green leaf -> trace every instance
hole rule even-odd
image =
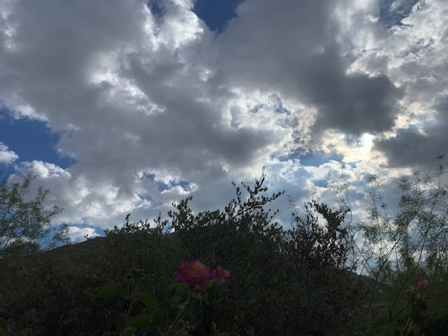
[[[371,329],[375,329],[388,325],[390,322],[389,318],[385,316],[380,316],[374,320],[371,325]]]
[[[6,324],[4,321],[0,321],[0,329],[3,333],[4,335],[9,336],[12,334],[10,333]]]
[[[143,278],[140,278],[135,280],[135,290],[137,294],[144,293],[148,291],[149,285],[149,281]]]
[[[180,304],[181,306],[179,299],[176,297],[175,297],[171,300],[170,307],[175,309],[180,308]]]
[[[138,329],[153,327],[158,327],[151,317],[149,315],[141,314],[132,318],[128,323],[129,326],[133,328]]]
[[[153,317],[153,326],[156,328],[161,329],[163,324],[163,315],[158,312],[156,312]]]
[[[96,295],[94,295],[94,298],[99,298],[113,296],[125,296],[126,292],[125,288],[121,285],[109,285],[100,289]]]
[[[178,283],[174,285],[173,284],[172,289],[179,291],[185,291],[190,287],[185,283]]]
[[[156,301],[152,296],[148,294],[143,293],[139,295],[139,298],[142,303],[143,302],[147,309],[151,314],[156,314],[158,310],[157,302]]]
[[[254,334],[254,328],[253,326],[249,326],[244,329],[247,334],[253,336]]]
[[[135,336],[136,332],[136,329],[131,327],[128,327],[123,330],[123,332],[118,336]]]
[[[115,327],[116,325],[116,329],[119,334],[121,334],[121,331],[123,331],[123,320],[121,316],[116,322]]]

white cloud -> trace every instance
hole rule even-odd
[[[15,161],[20,157],[13,151],[8,150],[8,146],[7,146],[1,142],[0,143],[0,163],[9,164]]]
[[[407,152],[387,142],[415,125],[436,136],[429,139],[411,133],[412,139],[425,141],[415,162],[443,147],[446,136],[442,129],[428,124],[429,117],[445,122],[447,85],[445,12],[448,8],[445,1],[430,1],[403,21],[405,25],[388,30],[379,23],[377,2],[373,1],[334,1],[246,0],[237,9],[238,17],[231,20],[226,30],[217,37],[192,11],[193,2],[185,0],[165,1],[163,18],[154,18],[144,1],[111,1],[63,2],[55,0],[42,3],[16,0],[0,3],[0,100],[15,116],[41,120],[62,137],[55,147],[61,154],[73,157],[77,162],[66,170],[46,162],[22,163],[21,168],[41,175],[36,182],[51,190],[51,200],[66,210],[57,219],[74,225],[81,222],[105,228],[121,223],[129,211],[137,219],[151,217],[168,209],[171,203],[193,193],[197,209],[212,209],[224,205],[234,194],[229,181],[254,180],[264,165],[274,190],[284,190],[302,203],[314,194],[331,203],[332,193],[314,182],[337,178],[342,171],[356,186],[358,177],[381,172],[389,182],[406,168],[384,170],[387,163],[396,160],[396,167],[410,162],[409,157],[393,154]],[[315,167],[302,167],[299,159],[282,159],[295,152],[342,155],[346,168],[339,168],[335,161]],[[18,156],[0,147],[0,161],[13,162]],[[178,186],[181,181],[189,182],[190,190]],[[163,192],[159,191],[161,181],[169,188]]]
[[[93,238],[99,235],[95,232],[95,229],[86,227],[82,228],[74,226],[70,226],[72,227],[69,227],[69,235],[72,241],[75,242],[83,241],[87,235],[89,238]]]

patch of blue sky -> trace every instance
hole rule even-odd
[[[183,180],[176,184],[177,185],[178,185],[184,189],[186,191],[190,191],[190,183],[187,181],[183,181]]]
[[[40,244],[45,248],[51,247],[52,248],[64,245],[59,242],[56,243],[56,246],[52,246],[52,238],[53,238],[55,234],[57,234],[62,227],[62,224],[56,224],[58,225],[53,225],[50,227],[49,228],[49,234],[44,237],[40,239],[38,239],[39,244]]]
[[[355,169],[357,165],[357,162],[344,162],[342,163],[342,167],[344,170],[346,165],[347,165],[351,167],[353,169]]]
[[[149,173],[143,173],[143,177],[144,177],[150,180],[151,181],[155,181],[155,174]]]
[[[159,17],[163,15],[163,8],[161,5],[159,0],[151,0],[149,1],[148,1],[147,5],[150,10],[152,15],[156,17]]]
[[[240,0],[197,0],[193,10],[196,15],[205,22],[205,23],[210,29],[218,34],[225,30],[229,21],[233,18],[237,16],[236,11],[237,6],[244,1]]]
[[[19,157],[20,162],[36,160],[54,164],[64,169],[68,168],[76,162],[73,158],[62,156],[56,151],[56,145],[60,137],[58,133],[51,133],[49,128],[43,122],[24,118],[18,120],[11,117],[6,109],[0,109],[0,142],[4,143],[10,151],[15,152]]]
[[[151,202],[155,201],[154,200],[149,194],[145,193],[140,193],[136,195],[141,199]]]
[[[299,158],[301,154],[298,152],[293,152],[295,153],[290,153],[290,154],[277,157],[271,156],[271,160],[272,159],[276,158],[277,159],[281,162],[293,161],[299,159]]]
[[[318,167],[323,164],[331,161],[335,161],[342,162],[343,156],[339,154],[333,153],[329,154],[325,154],[322,152],[315,152],[304,154],[299,152],[295,152],[288,155],[278,157],[278,160],[282,162],[299,159],[302,166],[309,166]]]
[[[182,180],[178,181],[170,181],[167,183],[164,182],[156,179],[156,175],[154,174],[148,173],[144,173],[143,176],[153,182],[157,183],[158,191],[161,192],[171,189],[177,186],[180,186],[183,190],[188,191],[190,191],[190,183],[187,181]],[[151,201],[153,199],[147,199]],[[142,198],[140,194],[139,197],[141,197]],[[149,198],[149,195],[145,195],[148,196]],[[146,199],[148,198],[143,198]]]
[[[156,180],[156,175],[151,173],[143,173],[143,176],[148,179],[152,182],[155,182],[157,185],[158,191],[161,192],[170,189],[169,185],[160,180]],[[145,196],[146,195],[142,195],[144,199],[146,199]],[[140,194],[139,197],[141,197],[142,198]]]
[[[402,20],[406,18],[410,13],[414,5],[421,1],[419,0],[378,0],[379,6],[379,12],[378,14],[379,18],[379,22],[387,28],[390,28],[394,26],[399,26],[403,25]]]
[[[95,226],[91,224],[88,218],[84,217],[80,220],[83,222],[77,223],[67,223],[69,227],[75,232],[70,235],[73,243],[78,243],[85,240],[84,239],[82,235],[81,237],[80,234],[83,235],[87,233],[88,237],[92,238],[98,236],[105,236],[104,230],[102,228]],[[55,230],[61,227],[59,226],[55,226]],[[118,225],[119,228],[122,225]],[[81,232],[77,232],[77,228],[79,231]],[[87,230],[84,229],[89,229]]]
[[[164,12],[163,6],[161,4],[160,0],[150,0],[147,4],[148,7],[155,20],[155,21],[160,23],[163,18]]]
[[[181,180],[182,181],[177,182],[175,181],[171,181],[167,184],[163,182],[159,181],[157,181],[158,187],[158,189],[160,192],[171,189],[175,187],[180,186],[184,191],[188,191],[190,190],[190,186],[189,182]]]
[[[282,101],[280,98],[277,94],[273,94],[270,98],[275,102],[276,106],[274,110],[275,113],[280,113],[280,114],[284,113],[286,114],[290,114],[290,111],[283,106]]]
[[[256,113],[264,107],[266,106],[263,104],[258,104],[256,105],[248,110],[250,111],[248,112],[252,113]]]
[[[327,188],[328,186],[328,180],[326,179],[321,179],[319,180],[315,180],[314,183],[315,186],[323,188]]]
[[[290,111],[288,109],[284,108],[284,107],[281,102],[282,101],[280,101],[278,106],[275,108],[274,112],[277,113],[281,113],[290,114]]]
[[[0,182],[3,181],[8,178],[8,176],[15,173],[15,169],[13,165],[14,164],[8,164],[1,162],[0,163]]]
[[[87,217],[83,217],[82,219],[82,223],[72,223],[68,225],[77,227],[81,229],[92,229],[94,230],[92,234],[88,236],[92,236],[92,237],[96,235],[100,236],[104,236],[105,235],[103,229],[99,227],[93,225]]]
[[[325,163],[332,161],[335,161],[342,162],[343,158],[343,156],[339,154],[334,153],[328,154],[326,154],[319,152],[315,153],[311,153],[303,155],[299,157],[301,165],[304,166],[311,166],[318,167]]]
[[[171,189],[169,184],[167,184],[161,181],[157,181],[157,185],[158,189],[159,192],[163,192],[163,191]]]

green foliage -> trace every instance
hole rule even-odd
[[[448,189],[446,172],[441,157],[439,167],[432,175],[416,170],[409,176],[401,178],[398,185],[399,203],[395,213],[388,206],[388,201],[384,194],[379,178],[371,176],[368,181],[370,201],[367,218],[356,227],[364,239],[359,247],[353,239],[357,259],[363,261],[363,266],[374,280],[368,309],[359,329],[366,330],[365,326],[372,323],[378,327],[387,326],[387,332],[392,335],[432,335],[437,333],[435,325],[443,325],[443,321],[448,315],[447,287],[446,282],[448,278],[448,230]],[[408,289],[414,279],[428,279],[430,285],[418,295]],[[377,286],[382,283],[388,284],[386,292],[380,293]],[[386,310],[375,308],[375,304],[387,302]],[[372,330],[367,334],[377,335],[377,331]],[[421,312],[416,313],[417,307]]]
[[[225,302],[216,307],[213,299],[205,312],[204,335],[210,330],[212,321],[222,325],[233,325],[234,331],[241,335],[270,335],[274,334],[295,335],[299,329],[305,334],[330,334],[339,332],[346,327],[354,308],[362,297],[362,290],[353,283],[344,265],[348,248],[344,246],[348,232],[342,228],[345,213],[332,211],[325,206],[313,203],[313,209],[309,208],[307,218],[294,217],[295,224],[293,229],[286,231],[277,223],[272,221],[277,212],[265,211],[265,205],[279,197],[281,193],[274,194],[269,197],[262,194],[268,190],[263,186],[264,174],[261,179],[255,182],[254,189],[242,182],[242,188],[235,186],[237,198],[233,200],[221,211],[210,211],[194,214],[188,204],[190,199],[185,200],[176,206],[177,211],[169,213],[172,225],[186,249],[190,259],[200,259],[211,265],[221,264],[226,266],[232,274],[232,287]],[[312,210],[317,210],[324,216],[325,228],[321,228],[312,214]],[[241,188],[249,195],[243,200]]]
[[[243,183],[241,187],[234,184],[237,196],[222,210],[206,211],[195,214],[189,206],[190,198],[175,205],[175,210],[168,213],[168,219],[157,218],[154,223],[145,222],[130,223],[128,215],[123,227],[106,231],[106,237],[93,239],[78,245],[72,254],[63,255],[72,247],[64,247],[47,252],[35,259],[22,259],[19,264],[8,265],[14,275],[7,278],[0,287],[0,296],[6,298],[0,304],[0,318],[7,322],[13,332],[34,335],[98,335],[113,328],[112,321],[119,321],[114,330],[122,331],[128,326],[134,328],[152,323],[146,315],[153,316],[155,311],[175,321],[175,314],[188,298],[186,292],[173,301],[172,291],[182,292],[180,285],[171,289],[173,274],[181,262],[199,259],[212,267],[222,265],[230,271],[231,279],[229,291],[211,290],[207,295],[207,300],[191,301],[195,328],[193,335],[212,335],[219,332],[216,325],[234,335],[338,335],[349,329],[354,312],[362,299],[363,289],[352,280],[346,263],[350,236],[344,225],[344,212],[334,211],[321,204],[311,203],[306,210],[308,217],[293,216],[293,229],[285,230],[273,220],[277,213],[265,208],[283,193],[277,193],[267,196],[263,176],[251,187]],[[139,334],[155,335],[155,329],[150,328]],[[165,234],[163,230],[169,222],[173,233]],[[141,275],[130,274],[130,270],[143,270]],[[103,297],[100,301],[93,296],[99,293]],[[323,218],[322,223],[318,223],[317,214]],[[143,277],[145,282],[136,281]]]
[[[165,319],[159,309],[156,300],[147,292],[149,285],[143,270],[134,270],[132,277],[129,278],[128,282],[127,291],[122,285],[110,285],[102,288],[94,297],[98,298],[112,296],[120,296],[126,303],[124,311],[116,322],[116,332],[111,332],[108,325],[108,331],[103,335],[134,335],[150,330],[157,330],[159,335],[164,336],[174,336],[189,335],[189,331],[195,329],[195,324],[200,324],[201,318],[198,319],[198,308],[202,303],[207,302],[210,291],[220,285],[216,282],[210,281],[198,294],[195,290],[184,283],[179,283],[171,286],[171,308],[174,308],[175,314],[171,316],[170,312],[165,312]],[[226,336],[231,334],[219,332],[213,322],[213,324],[210,336]],[[144,309],[143,313],[138,313],[139,309],[134,309],[137,303],[143,303]],[[193,326],[188,322],[193,321]]]
[[[421,288],[415,287],[407,291],[407,296],[403,301],[402,305],[395,309],[394,310],[390,304],[387,305],[387,314],[380,316],[374,320],[370,327],[374,331],[382,330],[383,335],[417,336],[425,335],[429,330],[429,318],[427,314],[427,303],[422,299]]]
[[[374,185],[371,191],[370,221],[360,223],[360,227],[366,239],[366,244],[372,253],[369,257],[370,261],[368,266],[374,276],[380,276],[382,281],[391,282],[405,274],[404,282],[408,282],[414,277],[426,277],[432,282],[436,281],[438,273],[448,262],[447,246],[448,242],[448,237],[446,229],[448,222],[448,187],[445,183],[446,177],[445,169],[441,163],[438,170],[432,176],[415,170],[412,176],[402,178],[398,186],[401,195],[396,215],[390,215],[381,193],[379,184]]]
[[[3,335],[8,336],[12,335],[11,334],[9,331],[9,329],[6,324],[5,322],[1,321],[0,322],[0,331],[1,331]]]
[[[55,233],[53,237],[48,237],[52,234],[51,219],[63,210],[55,206],[49,209],[45,208],[44,204],[45,198],[49,195],[49,190],[44,190],[40,187],[34,199],[28,201],[26,200],[31,184],[36,177],[30,173],[25,175],[21,176],[22,182],[8,183],[7,178],[0,179],[0,257],[11,255],[31,254],[42,248],[41,244],[43,240],[47,239],[47,244],[46,248],[50,248],[59,243],[68,243],[67,226],[63,225],[61,229]]]
[[[110,318],[108,321],[107,332],[103,335],[135,335],[138,329],[155,328],[161,329],[162,325],[162,318],[158,310],[157,301],[147,292],[149,288],[149,283],[144,274],[144,270],[133,270],[128,279],[126,287],[119,285],[109,285],[100,289],[94,298],[102,298],[114,296],[121,297],[124,302],[125,309],[116,321],[115,326],[116,332],[110,332]],[[149,314],[135,314],[135,307],[138,303],[143,304]]]

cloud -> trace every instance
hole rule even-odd
[[[8,147],[4,144],[1,141],[0,143],[0,163],[7,164],[9,164],[15,161],[20,157],[12,151],[8,150]]]
[[[437,162],[434,160],[441,155],[446,154],[448,138],[446,134],[446,124],[444,125],[435,125],[431,127],[426,127],[424,131],[421,129],[414,127],[406,129],[400,129],[396,135],[392,138],[377,141],[375,145],[376,149],[384,153],[388,159],[388,165],[392,167],[409,167],[422,168],[428,171],[435,169]]]
[[[278,1],[274,3],[267,1],[247,1],[238,8],[238,18],[231,21],[225,33],[217,37],[216,63],[220,63],[221,72],[216,74],[231,83],[238,83],[247,89],[261,90],[267,94],[279,92],[286,101],[301,101],[307,109],[316,112],[300,113],[299,119],[313,118],[315,124],[310,130],[316,138],[326,130],[338,130],[347,134],[380,133],[391,129],[400,110],[397,105],[403,93],[386,74],[350,73],[346,54],[352,51],[343,49],[338,42],[347,33],[343,29],[351,30],[335,19],[339,12],[338,2],[330,1],[297,2],[285,1]],[[363,25],[359,30],[368,30],[370,25]],[[361,10],[365,12],[374,11],[369,7]],[[353,18],[355,24],[359,22]]]
[[[443,11],[448,6],[441,0],[407,6],[396,3],[391,7],[396,13],[387,18],[377,1],[353,0],[278,1],[264,0],[247,0],[239,4],[227,27],[216,35],[193,11],[195,2],[184,0],[157,1],[158,8],[148,8],[146,0],[65,2],[50,0],[38,2],[8,0],[0,3],[0,101],[14,118],[28,118],[44,123],[60,138],[55,147],[60,155],[73,158],[74,164],[64,169],[40,160],[17,163],[18,170],[37,172],[41,177],[36,182],[52,190],[52,201],[66,209],[57,220],[106,228],[122,222],[127,213],[132,212],[134,218],[150,218],[170,208],[172,203],[189,194],[195,195],[195,209],[217,208],[227,203],[235,193],[229,181],[254,180],[265,166],[273,190],[284,190],[302,203],[314,194],[331,201],[331,194],[326,187],[342,170],[356,186],[358,176],[378,172],[388,161],[390,170],[384,176],[395,176],[409,165],[427,160],[425,155],[444,146],[446,79],[446,31]],[[308,154],[324,156],[318,167],[303,167],[299,156]],[[0,158],[10,163],[17,159],[4,142],[0,150]],[[339,163],[328,158],[338,157]]]
[[[315,104],[319,107],[319,113],[313,128],[317,131],[329,129],[338,130],[346,134],[361,135],[365,133],[373,134],[391,130],[395,123],[395,119],[399,111],[397,104],[399,99],[403,96],[402,91],[393,84],[389,77],[385,75],[371,76],[365,74],[337,75],[331,76],[331,73],[326,72],[325,61],[317,61],[316,70],[309,75],[310,82],[314,81],[315,88],[309,92]]]
[[[83,228],[72,226],[73,227],[69,227],[69,234],[71,238],[74,242],[78,242],[84,240],[84,237],[88,236],[89,238],[93,238],[97,236],[99,236],[98,235],[93,228],[89,228],[87,227]]]
[[[387,41],[388,45],[380,52],[388,61],[389,72],[397,82],[403,83],[406,93],[402,105],[402,112],[394,131],[376,139],[374,149],[381,151],[386,157],[391,167],[419,166],[428,169],[435,168],[434,158],[446,152],[446,144],[448,140],[445,129],[448,123],[448,97],[446,92],[448,69],[445,55],[447,51],[446,37],[448,32],[443,22],[441,14],[448,10],[448,4],[443,1],[426,2],[415,4],[411,13],[403,22],[403,26],[397,27]]]

